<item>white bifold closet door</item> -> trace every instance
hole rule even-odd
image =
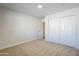
[[[74,46],[75,40],[75,27],[74,29],[75,25],[75,16],[69,16],[67,17],[57,18],[53,18],[49,19],[48,26],[49,27],[48,30],[49,39],[47,40],[49,41],[57,43],[66,44],[64,45]]]
[[[59,43],[60,43],[60,20],[58,19],[52,18],[47,21],[49,21],[48,28],[49,26],[48,31],[48,37],[49,35],[48,41]]]
[[[61,44],[69,45],[70,46],[74,47],[75,41],[75,16],[69,16],[67,17],[61,18],[61,27],[60,25],[61,29]]]

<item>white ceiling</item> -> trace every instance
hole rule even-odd
[[[2,3],[4,4],[0,4],[0,6],[3,6],[7,8],[12,9],[16,11],[22,12],[36,17],[39,18],[44,17],[44,16],[52,14],[58,12],[62,11],[76,7],[78,7],[79,5],[78,3],[44,3],[40,4],[44,6],[42,7],[44,8],[40,9],[37,7],[39,3]]]

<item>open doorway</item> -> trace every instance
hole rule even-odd
[[[45,39],[45,22],[44,21],[42,22],[43,26],[43,39]]]
[[[45,22],[43,22],[43,39],[45,39]]]

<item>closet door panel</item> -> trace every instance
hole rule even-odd
[[[56,43],[60,43],[60,24],[59,19],[55,19],[53,18],[49,20],[49,41],[55,42]]]
[[[65,17],[61,19],[61,44],[70,45],[68,46],[73,46],[74,48],[75,38],[75,17],[74,16],[70,17],[72,16],[68,17]]]
[[[75,25],[76,25],[75,28],[75,46],[78,50],[79,48],[79,13],[76,18]]]

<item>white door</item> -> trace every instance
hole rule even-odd
[[[75,48],[79,49],[79,14],[78,14],[75,21]]]
[[[57,18],[59,19],[55,18],[56,19],[53,18],[49,19],[49,20],[48,24],[49,22],[48,27],[48,37],[50,38],[47,40],[52,42],[64,44],[70,46],[74,46],[75,40],[75,27],[74,29],[75,25],[75,16],[71,16],[72,17]]]
[[[48,29],[49,41],[57,43],[60,43],[60,20],[55,18],[53,18],[49,19],[49,21],[48,27],[50,27]]]
[[[75,40],[75,16],[71,16],[69,17],[65,17],[61,19],[61,44],[69,45],[70,46],[74,46]]]

